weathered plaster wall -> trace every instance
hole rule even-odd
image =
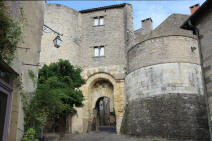
[[[211,82],[212,78],[212,39],[211,41],[212,33],[212,26],[211,28],[212,22],[212,9],[208,8],[208,9],[207,13],[201,16],[197,24],[197,26],[199,30],[201,36],[202,34],[202,37],[200,41],[201,43],[201,48],[203,60],[203,65],[205,81],[207,92],[209,106],[210,118],[211,126],[212,124],[212,80]],[[203,17],[205,18],[202,18]]]
[[[35,76],[37,76],[39,67],[38,66],[34,66],[24,65],[25,64],[30,64],[37,65],[39,62],[40,54],[41,40],[43,21],[44,6],[44,2],[34,1],[26,2],[28,1],[18,1],[14,2],[8,2],[10,5],[12,11],[15,10],[16,12],[21,10],[22,9],[23,14],[23,18],[27,19],[25,25],[24,23],[23,36],[23,40],[24,42],[19,44],[20,47],[29,48],[27,49],[23,49],[17,48],[15,55],[14,61],[12,63],[12,67],[19,75],[21,79],[23,87],[23,92],[29,94],[29,93],[34,91],[35,90],[35,86],[29,76],[28,71],[30,70],[34,72]],[[20,89],[16,87],[16,84],[14,84],[13,98],[12,105],[9,134],[8,137],[8,141],[20,141],[23,134],[24,126],[24,117],[20,92]]]
[[[194,94],[203,95],[201,74],[200,65],[193,64],[187,63],[167,63],[163,64],[159,64],[141,68],[127,75],[126,79],[125,77],[126,87],[125,85],[127,98],[130,101],[135,100],[139,98],[144,98],[151,97],[159,95],[174,94],[181,94],[179,93],[188,94]]]

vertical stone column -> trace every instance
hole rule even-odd
[[[114,93],[114,103],[116,118],[116,130],[118,134],[120,134],[120,130],[121,126],[124,113],[125,98],[124,95],[124,82],[125,81],[121,80],[117,82],[114,88],[115,88]]]

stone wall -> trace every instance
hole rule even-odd
[[[58,48],[54,47],[53,40],[57,35],[48,29],[47,29],[43,32],[41,48],[40,59],[41,64],[49,64],[53,62],[57,62],[59,58],[60,59],[65,59],[69,60],[72,64],[80,66],[79,65],[79,63],[81,59],[79,51],[80,46],[79,45],[80,41],[79,40],[79,26],[78,22],[79,18],[79,13],[76,11],[68,7],[62,5],[56,4],[47,4],[45,5],[44,24],[45,24],[54,30],[64,35],[62,37],[61,35],[62,43],[62,44],[60,48]]]
[[[63,40],[61,48],[55,48],[53,45],[53,39],[57,36],[48,30],[43,33],[42,41],[41,56],[41,64],[48,64],[52,62],[55,62],[59,59],[67,59],[73,64],[85,68],[102,66],[119,65],[126,65],[126,50],[127,42],[129,34],[127,31],[133,31],[132,6],[127,4],[125,7],[120,7],[108,9],[105,9],[83,13],[74,10],[65,6],[57,4],[47,4],[45,10],[45,14],[44,21],[46,25],[47,25],[56,31],[63,34],[60,38]],[[104,56],[98,57],[94,57],[94,46],[105,46]],[[104,16],[104,25],[100,26],[94,26],[94,17],[98,16]]]
[[[194,38],[179,36],[167,36],[165,37],[158,37],[144,41],[132,47],[128,52],[128,73],[125,79],[126,104],[125,109],[125,113],[121,129],[121,133],[135,136],[157,138],[157,139],[180,140],[178,141],[187,140],[198,140],[205,141],[209,140],[208,132],[207,117],[203,93],[202,84],[201,71],[199,63],[199,54],[198,50],[191,51],[191,46],[197,47],[197,42]]]
[[[117,133],[119,133],[121,125],[124,112],[125,99],[124,88],[124,82],[123,77],[125,77],[125,72],[122,67],[118,66],[112,66],[108,67],[104,66],[106,67],[95,67],[87,69],[84,70],[82,74],[83,78],[86,80],[86,84],[81,87],[85,100],[83,101],[84,105],[82,108],[77,108],[77,113],[76,115],[72,117],[72,133],[83,133],[91,131],[91,128],[93,120],[95,114],[94,111],[95,105],[97,101],[100,97],[107,97],[111,99],[111,106],[113,106],[115,110],[116,119],[116,123]],[[106,87],[99,89],[94,89],[93,85],[96,83],[100,82],[102,79],[112,85],[113,89],[106,89]],[[102,85],[99,87],[103,87]]]
[[[159,64],[141,68],[133,72],[129,73],[125,79],[126,87],[125,85],[127,98],[130,101],[143,98],[152,97],[159,95],[174,94],[194,94],[203,95],[202,84],[201,73],[200,66],[195,64],[185,63],[167,63],[163,64]]]
[[[15,57],[12,63],[12,67],[19,75],[22,82],[23,90],[23,92],[29,94],[35,90],[35,86],[32,81],[29,75],[29,70],[34,72],[35,76],[39,75],[38,74],[39,65],[40,55],[41,40],[43,21],[44,6],[44,2],[38,1],[29,1],[31,2],[23,1],[19,1],[13,2],[8,1],[7,3],[9,4],[12,12],[16,15],[18,14],[18,11],[22,10],[23,14],[23,18],[27,19],[25,24],[24,22],[23,35],[23,40],[24,42],[19,44],[18,46],[23,48],[17,48],[16,52],[15,53]],[[8,141],[20,141],[23,134],[24,126],[24,115],[22,107],[22,102],[20,93],[20,89],[16,87],[16,84],[14,84],[12,103],[11,108],[12,106],[11,113],[10,126],[8,136]],[[30,65],[25,65],[27,64],[32,64]],[[22,49],[24,48],[28,48],[26,49]]]
[[[86,13],[82,13],[81,16],[81,41],[82,39],[81,45],[80,52],[83,59],[81,63],[82,68],[83,67],[92,67],[116,65],[121,65],[126,64],[125,49],[125,36],[124,36],[126,31],[125,27],[124,8],[118,8],[114,9],[109,9],[97,11]],[[94,46],[104,46],[105,48],[105,55],[101,57],[94,57]],[[102,26],[93,26],[94,24],[94,17],[98,17],[96,16],[104,16],[104,25]]]
[[[147,40],[144,41],[136,45],[129,49],[128,54],[128,60],[129,68],[128,73],[133,71],[142,67],[144,67],[157,64],[166,63],[180,62],[189,63],[199,64],[199,55],[198,50],[191,51],[191,46],[197,47],[197,40],[192,38],[180,36],[169,36],[165,37],[160,37]]]
[[[168,94],[166,95],[162,94],[157,96],[130,101],[126,107],[125,115],[124,118],[121,130],[121,133],[139,137],[155,139],[160,140],[167,140],[184,141],[182,140],[191,141],[209,141],[208,130],[207,131],[208,125],[205,106],[204,101],[204,96],[199,96],[195,94]]]
[[[210,117],[209,121],[211,122],[210,124],[212,125],[212,80],[211,82],[212,78],[212,39],[211,41],[212,33],[212,27],[210,26],[212,23],[212,10],[209,6],[207,13],[203,14],[202,15],[197,21],[197,23],[200,34],[202,37],[200,40],[202,54],[204,74],[205,80],[206,89],[208,98],[209,108]],[[212,128],[211,129],[212,131]]]
[[[68,7],[56,4],[47,4],[46,7],[44,23],[60,33],[65,34],[60,38],[63,40],[61,48],[54,48],[52,41],[54,39],[55,35],[43,32],[41,52],[41,64],[47,64],[58,61],[58,59],[68,59],[73,65],[83,67],[82,77],[87,80],[85,85],[83,85],[81,89],[85,98],[83,108],[77,108],[77,114],[72,117],[72,128],[67,132],[73,132],[84,133],[90,131],[94,114],[93,111],[93,106],[100,96],[106,96],[112,99],[114,108],[116,113],[117,125],[117,132],[119,133],[124,112],[123,108],[125,103],[124,92],[124,80],[125,76],[127,59],[126,54],[126,49],[130,44],[132,39],[131,34],[133,31],[132,6],[128,4],[121,6],[110,8],[95,10],[87,12],[78,12]],[[113,85],[113,92],[109,91],[104,92],[104,89],[93,94],[91,81],[106,80]],[[104,56],[94,57],[94,46],[105,46]],[[103,15],[104,19],[104,25],[98,26],[94,26],[94,17],[98,17]]]

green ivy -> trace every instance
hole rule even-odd
[[[22,40],[23,27],[24,19],[23,17],[16,18],[12,17],[4,3],[4,1],[0,0],[0,38],[0,60],[4,60],[5,61],[9,64],[13,60],[15,51],[17,47],[18,43],[20,43]]]

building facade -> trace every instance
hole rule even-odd
[[[52,42],[55,35],[44,32],[42,40],[41,56],[40,60],[41,64],[48,64],[52,62],[55,62],[59,59],[68,59],[72,64],[83,68],[82,76],[86,80],[86,84],[81,87],[85,100],[84,100],[84,108],[77,108],[77,115],[74,116],[72,120],[72,129],[68,129],[68,131],[83,133],[91,130],[92,123],[95,117],[95,105],[99,98],[108,97],[113,105],[113,108],[116,114],[116,123],[117,131],[119,132],[123,115],[125,102],[124,87],[124,80],[126,71],[127,63],[125,48],[127,48],[129,32],[133,32],[132,15],[132,9],[131,5],[125,4],[81,11],[78,12],[68,7],[56,4],[47,4],[45,9],[44,22],[50,27],[63,34],[62,38],[63,42],[62,46],[59,48],[54,48]]]
[[[208,134],[207,123],[204,122],[207,118],[204,100],[199,55],[199,51],[190,49],[198,45],[196,37],[189,31],[180,29],[180,25],[188,16],[186,15],[174,14],[169,17],[160,25],[156,29],[152,30],[152,20],[149,18],[142,21],[142,28],[135,31],[133,29],[132,5],[128,4],[122,4],[77,11],[65,6],[56,4],[46,4],[45,8],[44,23],[50,27],[63,34],[61,37],[63,41],[61,48],[54,48],[52,42],[55,36],[47,31],[44,32],[42,38],[40,60],[41,64],[48,64],[58,61],[58,59],[67,59],[74,65],[83,68],[82,77],[86,80],[86,84],[81,87],[84,97],[84,106],[81,108],[77,108],[77,114],[72,117],[72,125],[67,128],[67,132],[78,133],[83,133],[91,131],[96,117],[96,111],[95,106],[99,99],[106,97],[110,99],[111,112],[115,111],[117,133],[147,137],[162,138],[180,140],[198,140],[203,139],[207,140]]]
[[[12,16],[17,19],[22,18],[26,20],[23,23],[23,42],[19,43],[14,55],[14,58],[10,66],[6,63],[0,62],[0,87],[1,107],[7,105],[5,116],[1,116],[1,125],[3,120],[5,122],[3,128],[3,139],[2,136],[2,132],[0,134],[0,141],[21,141],[24,131],[24,117],[22,95],[24,93],[30,97],[30,93],[34,91],[36,87],[29,75],[29,71],[32,71],[37,78],[38,73],[40,56],[41,41],[43,22],[44,2],[38,1],[4,1],[4,3],[8,9],[7,9]],[[12,78],[8,81],[5,79],[4,74],[6,72],[14,74],[18,76],[18,80],[12,80]],[[2,114],[4,110],[1,109]],[[2,125],[0,129],[2,131]],[[7,96],[4,95],[7,94]]]
[[[184,29],[191,30],[195,34],[198,39],[199,43],[199,48],[201,56],[201,62],[203,74],[205,89],[206,98],[206,102],[207,106],[209,123],[210,131],[210,135],[212,138],[212,126],[211,128],[212,122],[212,81],[211,83],[212,71],[211,67],[212,63],[212,57],[211,59],[212,50],[212,43],[211,39],[212,35],[212,2],[209,0],[207,0],[200,8],[183,23],[181,27]]]
[[[125,90],[127,101],[124,119],[122,123],[122,133],[130,135],[155,138],[165,138],[171,140],[203,140],[205,141],[209,139],[208,132],[207,117],[202,85],[201,70],[198,50],[192,50],[192,47],[197,47],[198,43],[194,35],[190,32],[180,29],[180,26],[188,16],[179,14],[174,14],[170,16],[161,24],[155,29],[146,35],[139,34],[136,38],[138,43],[130,48],[127,55],[128,59],[128,73],[125,79]],[[147,21],[151,24],[151,19]]]

